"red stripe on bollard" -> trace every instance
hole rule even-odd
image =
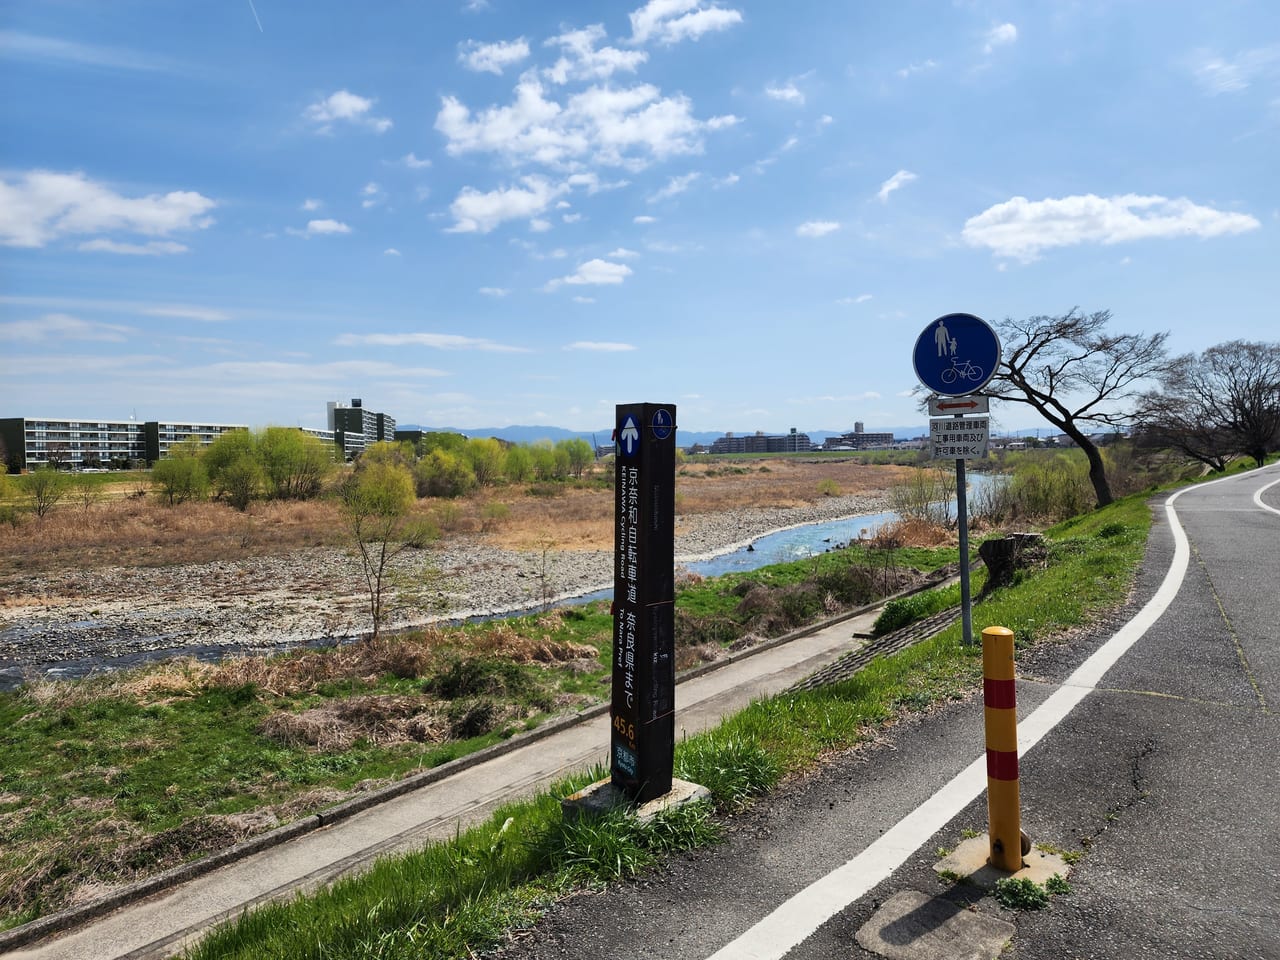
[[[988,749],[986,752],[987,772],[989,778],[997,780],[1010,781],[1017,780],[1019,776],[1018,755],[1016,751],[1000,751]]]
[[[1015,681],[1011,679],[1003,680],[984,678],[984,703],[986,707],[997,709],[1012,709],[1016,707],[1015,696]]]

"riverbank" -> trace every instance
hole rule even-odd
[[[261,652],[318,640],[351,638],[369,631],[368,597],[356,558],[340,548],[312,547],[278,554],[157,567],[111,566],[15,578],[0,605],[0,671],[11,678],[63,664],[110,663],[169,652]],[[612,575],[610,550],[523,550],[498,548],[484,533],[452,536],[427,550],[404,554],[397,569],[389,626],[399,628],[462,617],[508,612],[609,587]],[[749,507],[677,517],[677,561],[690,562],[741,548],[760,536],[784,528],[875,513],[888,509],[884,495],[862,494],[821,498],[813,503],[781,507]]]

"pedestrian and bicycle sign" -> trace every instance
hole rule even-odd
[[[980,390],[994,375],[1000,362],[1001,350],[998,336],[986,322],[970,314],[956,313],[944,316],[931,323],[920,335],[915,346],[913,361],[916,374],[922,384],[936,393],[951,396],[961,396]]]
[[[988,416],[965,416],[988,413],[988,398],[966,396],[980,390],[995,375],[1001,359],[1001,346],[995,331],[983,320],[971,314],[953,313],[941,317],[929,324],[918,337],[913,354],[914,369],[921,384],[937,395],[929,398],[930,425],[930,452],[934,459],[954,459],[956,468],[956,503],[960,553],[962,635],[965,645],[973,643],[968,538],[966,460],[986,458],[988,452],[990,420]]]

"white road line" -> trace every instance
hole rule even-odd
[[[892,874],[927,839],[944,826],[986,788],[985,755],[979,757],[918,808],[906,816],[854,858],[795,895],[707,960],[779,960],[835,915]],[[1179,591],[1189,563],[1189,544],[1173,504],[1186,491],[1237,478],[1224,478],[1178,491],[1166,501],[1165,508],[1175,545],[1173,560],[1157,592],[1137,614],[1069,676],[1054,693],[1018,725],[1019,755],[1032,748],[1094,689],[1102,677],[1164,613]],[[1253,498],[1264,509],[1280,512],[1260,502],[1260,493],[1273,484],[1266,485]]]
[[[1280,515],[1280,510],[1263,502],[1262,495],[1267,489],[1280,483],[1280,478],[1256,490],[1252,500],[1260,508],[1275,514]]]

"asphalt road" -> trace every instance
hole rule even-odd
[[[1022,756],[1023,828],[1039,843],[1084,852],[1070,879],[1071,891],[1042,912],[1010,912],[971,888],[945,886],[932,871],[939,847],[954,848],[965,830],[986,831],[986,792],[979,793],[940,828],[911,837],[915,852],[865,894],[851,896],[810,928],[796,930],[815,885],[869,849],[982,753],[981,702],[955,705],[894,728],[881,744],[846,755],[752,810],[733,825],[727,843],[674,860],[654,875],[570,898],[502,953],[507,960],[542,958],[791,958],[807,960],[874,956],[856,945],[854,933],[890,895],[907,888],[942,895],[1015,923],[1017,930],[1008,958],[1222,958],[1226,960],[1280,960],[1280,482],[1279,467],[1184,491],[1174,506],[1190,547],[1189,563],[1169,606],[1069,713]],[[1023,721],[1116,633],[1159,591],[1175,557],[1175,532],[1161,503],[1134,599],[1107,629],[1032,652],[1019,663],[1018,706]]]

